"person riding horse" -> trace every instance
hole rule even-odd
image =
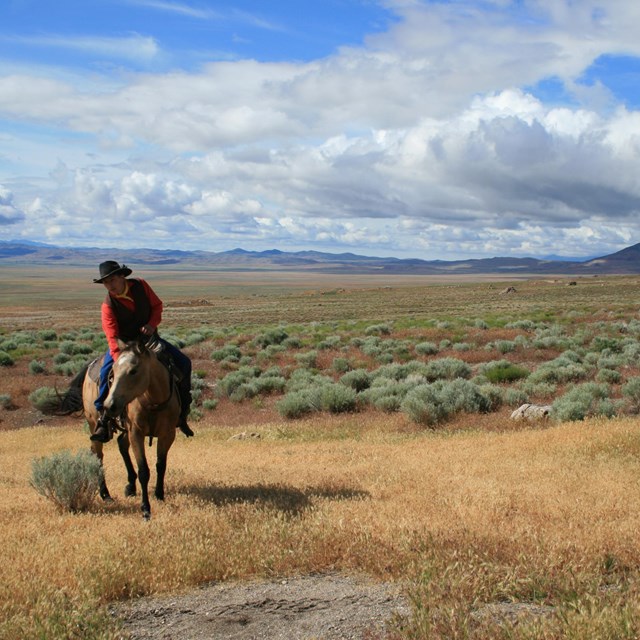
[[[96,429],[90,440],[107,443],[112,437],[113,425],[103,406],[109,391],[109,377],[114,361],[118,359],[120,352],[119,340],[126,342],[141,338],[155,338],[163,347],[181,373],[178,389],[181,402],[181,410],[177,427],[188,437],[195,435],[187,423],[192,398],[191,393],[191,360],[176,347],[167,341],[157,336],[157,329],[162,317],[163,303],[146,281],[140,278],[127,278],[133,271],[125,265],[109,260],[99,264],[99,278],[93,279],[94,283],[103,284],[108,292],[101,306],[102,327],[108,343],[108,348],[100,371],[99,392],[94,404],[100,415]]]

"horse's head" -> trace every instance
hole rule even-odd
[[[114,416],[120,415],[131,401],[140,396],[148,389],[150,382],[151,361],[154,356],[142,340],[125,343],[118,341],[120,349],[120,355],[113,365],[113,378],[109,393],[104,403],[104,407],[109,415]]]

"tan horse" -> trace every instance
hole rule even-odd
[[[151,512],[148,493],[150,471],[144,448],[145,438],[149,438],[149,445],[156,437],[157,447],[155,498],[164,500],[164,483],[168,451],[174,442],[180,409],[180,400],[173,377],[170,372],[159,360],[155,352],[147,348],[143,342],[119,343],[121,352],[113,367],[113,378],[108,396],[103,404],[108,415],[116,420],[123,430],[116,440],[127,470],[128,482],[125,488],[125,495],[132,496],[136,494],[136,479],[140,482],[142,497],[141,509],[145,518],[150,518]],[[69,414],[83,409],[91,431],[94,433],[99,416],[94,404],[98,391],[98,385],[88,374],[87,366],[74,379],[65,395],[41,408],[44,413]],[[103,462],[103,443],[91,441],[93,453]],[[105,480],[100,488],[100,496],[105,500],[111,499]],[[132,447],[137,466],[137,475],[129,453],[129,447]]]

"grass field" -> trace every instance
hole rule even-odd
[[[389,638],[520,638],[631,639],[640,636],[639,572],[640,564],[640,429],[623,387],[637,378],[639,278],[584,278],[569,287],[567,278],[464,282],[440,279],[318,276],[271,273],[143,272],[167,304],[162,328],[188,343],[184,347],[206,384],[202,397],[216,402],[211,410],[200,407],[195,439],[179,438],[170,453],[165,503],[153,502],[151,523],[141,520],[138,501],[121,497],[126,477],[113,443],[106,446],[105,469],[115,504],[97,503],[88,514],[60,513],[29,485],[32,460],[65,449],[76,451],[89,445],[80,418],[43,418],[31,407],[27,396],[41,384],[64,387],[69,377],[54,372],[54,359],[68,343],[95,342],[102,290],[80,269],[3,269],[0,273],[0,338],[14,363],[0,367],[1,393],[12,397],[0,411],[0,531],[4,545],[3,579],[0,584],[0,638],[121,638],[108,604],[146,594],[179,592],[208,582],[329,572],[362,573],[401,584],[415,605],[412,620],[390,632]],[[313,370],[337,377],[336,360],[374,372],[389,365],[454,357],[466,363],[477,377],[481,366],[504,358],[532,373],[570,351],[580,369],[580,384],[607,384],[615,417],[592,414],[581,420],[528,423],[511,421],[508,403],[488,412],[461,411],[434,427],[418,423],[402,411],[384,411],[367,404],[339,414],[322,411],[287,420],[277,411],[278,393],[232,398],[219,393],[226,377],[246,366],[276,367],[289,380],[311,350],[316,353]],[[552,387],[538,384],[532,401],[554,402],[576,383],[560,377]],[[273,327],[284,327],[297,344],[280,350],[263,346]],[[212,353],[234,346],[240,356],[213,359]],[[53,343],[28,337],[47,330],[57,333]],[[523,391],[526,380],[497,384]],[[437,345],[437,355],[418,349],[426,343]],[[44,371],[34,375],[33,360],[42,362]],[[259,436],[233,440],[240,431]],[[503,611],[522,612],[522,617],[500,615]],[[566,361],[553,375],[569,369]]]

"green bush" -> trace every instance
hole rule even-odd
[[[375,325],[368,326],[365,330],[365,335],[369,336],[374,335],[388,335],[391,333],[391,329],[389,325],[385,324],[379,324]]]
[[[259,335],[254,338],[253,343],[257,346],[264,348],[270,345],[278,345],[284,342],[289,336],[283,327],[270,329]]]
[[[81,450],[74,456],[68,451],[59,452],[47,457],[43,457],[32,461],[32,472],[30,484],[38,493],[53,502],[60,511],[80,512],[88,510],[94,501],[103,478],[102,466],[97,457],[87,450]]]
[[[423,384],[416,387],[407,394],[402,404],[401,408],[413,421],[426,426],[434,426],[444,421],[459,412],[476,413],[484,413],[490,411],[495,406],[496,398],[494,390],[482,389],[468,380],[459,378],[451,381],[439,380],[431,384]]]
[[[630,377],[621,389],[621,393],[627,400],[629,408],[629,412],[636,414],[640,413],[640,377]]]
[[[407,380],[399,381],[382,378],[377,378],[370,387],[359,394],[359,399],[380,410],[388,412],[396,412],[400,410],[403,401],[408,392],[424,382],[425,381],[411,381]]]
[[[355,390],[342,384],[335,383],[324,385],[320,390],[320,405],[322,409],[334,413],[340,413],[352,411],[356,409],[357,401],[357,394]]]
[[[332,362],[331,367],[334,372],[343,374],[347,372],[351,369],[351,365],[348,359],[343,357],[335,357]]]
[[[0,407],[4,409],[8,409],[12,407],[13,405],[12,399],[10,394],[0,394]]]
[[[29,369],[30,373],[35,374],[41,374],[45,372],[46,368],[44,362],[36,360],[34,360],[29,363]]]
[[[615,413],[615,408],[609,397],[609,389],[608,385],[588,382],[573,387],[564,395],[552,402],[552,417],[560,421],[578,421],[590,416],[601,416],[612,417]]]
[[[295,355],[295,359],[298,364],[303,367],[310,369],[317,367],[317,351],[311,349],[310,351],[298,354]]]
[[[622,378],[622,374],[614,369],[604,368],[598,371],[595,378],[597,382],[601,382],[609,384],[616,384],[620,382]]]
[[[432,342],[427,341],[416,344],[414,348],[416,353],[419,355],[435,355],[439,350],[437,345]]]
[[[283,417],[291,419],[299,418],[319,409],[314,403],[311,395],[304,391],[294,391],[287,394],[280,400],[276,404],[276,408]]]
[[[341,376],[340,381],[342,384],[353,389],[357,392],[360,392],[369,387],[371,383],[371,375],[364,369],[355,369],[357,370],[350,371]]]
[[[233,344],[228,344],[220,349],[216,350],[211,353],[211,359],[216,361],[229,360],[233,359],[237,361],[241,356],[241,350],[237,345]]]
[[[461,360],[454,358],[447,357],[434,360],[427,364],[424,372],[427,379],[431,381],[442,379],[469,378],[471,375],[471,368],[468,364]]]
[[[49,406],[53,403],[55,403],[58,396],[56,390],[50,387],[39,387],[30,393],[28,397],[29,402],[37,409],[41,411],[45,410]]]
[[[510,382],[525,378],[530,374],[529,370],[521,366],[514,364],[507,360],[497,360],[482,364],[477,371],[487,378],[487,380],[493,383]]]
[[[220,393],[230,398],[238,388],[251,382],[261,374],[261,370],[257,367],[253,367],[245,366],[225,376],[218,384],[218,389]]]
[[[15,364],[13,359],[6,351],[0,350],[0,366],[12,366]]]
[[[560,384],[570,382],[576,382],[585,379],[589,373],[589,368],[580,363],[580,358],[574,351],[566,351],[560,356],[539,366],[528,378],[532,383],[547,382],[555,384]]]

